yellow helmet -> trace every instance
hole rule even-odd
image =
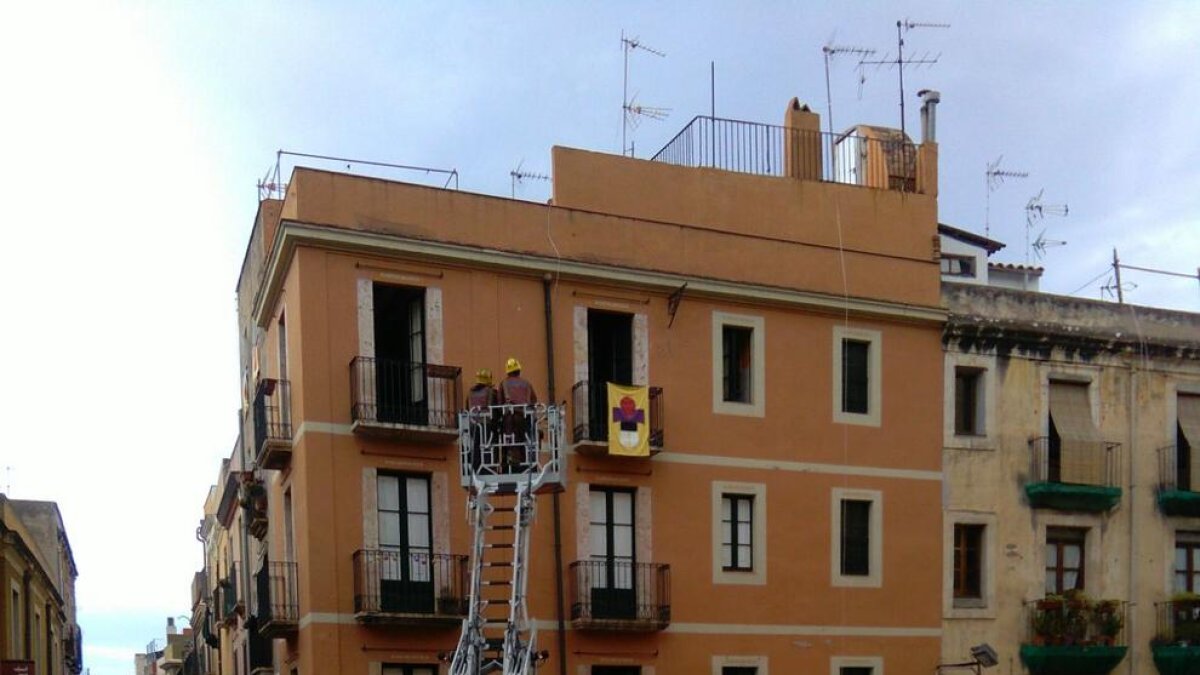
[[[505,370],[506,374],[510,374],[517,371],[521,371],[522,367],[519,361],[514,357],[509,357],[506,363]]]
[[[476,373],[476,381],[478,384],[491,385],[493,381],[491,371],[485,368],[486,369],[479,369]]]

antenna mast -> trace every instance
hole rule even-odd
[[[1031,250],[1039,260],[1045,256],[1047,248],[1066,245],[1066,240],[1045,239],[1046,229],[1042,230],[1035,241],[1031,245],[1029,239],[1032,228],[1047,215],[1065,217],[1070,213],[1068,204],[1054,205],[1043,204],[1042,200],[1044,188],[1028,201],[1026,207],[1026,230],[1025,234],[1026,250],[1025,262],[1028,266]]]
[[[834,134],[830,74],[830,61],[836,54],[856,54],[861,58],[875,54],[875,49],[842,45],[834,45],[831,41],[822,47],[825,71],[825,79],[827,98],[827,126],[830,134]]]
[[[636,129],[642,117],[658,120],[662,120],[669,116],[670,108],[643,106],[636,103],[637,93],[631,98],[628,91],[629,71],[629,54],[635,50],[641,50],[662,58],[666,57],[665,53],[643,44],[638,37],[626,37],[623,30],[621,37],[624,64],[623,79],[622,125],[622,145],[621,150],[623,155],[633,156],[634,149],[627,139],[628,133],[631,128]]]
[[[992,192],[1000,187],[1006,178],[1027,178],[1030,174],[1024,171],[1004,170],[999,168],[1004,156],[1000,155],[996,160],[986,165],[985,173],[986,183],[985,212],[985,237],[990,237],[990,196]]]
[[[517,185],[521,183],[526,179],[546,181],[551,181],[550,176],[540,173],[523,170],[523,158],[516,168],[510,171],[510,175],[512,183],[512,198],[515,198],[515,193]]]
[[[940,53],[930,57],[927,51],[918,58],[905,60],[903,51],[904,41],[903,35],[914,28],[950,28],[950,24],[944,23],[914,22],[908,19],[903,19],[896,22],[898,52],[896,59],[889,59],[886,54],[883,59],[876,61],[860,60],[859,66],[874,65],[878,68],[885,65],[897,67],[899,79],[900,113],[900,128],[906,139],[906,123],[904,89],[904,80],[903,76],[905,67],[910,66],[919,67],[923,65],[933,66],[940,60]]]

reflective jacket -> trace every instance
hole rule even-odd
[[[486,408],[497,403],[497,392],[493,387],[483,384],[476,384],[470,389],[467,403],[468,409],[479,408]]]
[[[513,375],[505,378],[500,385],[500,399],[501,403],[512,404],[532,404],[537,402],[536,394],[531,384],[524,379],[518,376]]]

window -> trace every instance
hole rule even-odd
[[[1200,462],[1192,461],[1192,449],[1200,446],[1200,395],[1179,393],[1176,400],[1177,419],[1176,430],[1176,475],[1177,489],[1188,491],[1200,491]]]
[[[10,656],[14,659],[20,658],[21,654],[19,647],[22,639],[21,620],[22,615],[21,606],[21,592],[13,588],[11,592],[10,613],[10,619],[9,624],[11,628],[10,643]]]
[[[1100,485],[1106,484],[1106,454],[1103,450],[1103,441],[1092,417],[1088,382],[1053,381],[1049,382],[1049,410],[1047,456],[1039,463],[1044,465],[1046,473],[1044,480],[1062,483]]]
[[[869,412],[869,372],[868,361],[870,349],[870,342],[848,339],[842,339],[842,412],[865,414]]]
[[[1085,545],[1087,530],[1078,528],[1058,528],[1052,527],[1047,529],[1045,553],[1046,564],[1045,577],[1045,593],[1059,595],[1069,590],[1085,588]]]
[[[870,574],[870,526],[871,502],[863,500],[841,500],[841,574],[848,576],[866,576]]]
[[[592,675],[641,675],[641,666],[592,666],[591,671]]]
[[[873,675],[874,669],[868,666],[849,666],[839,668],[839,675]]]
[[[765,353],[765,320],[761,317],[714,311],[712,315],[712,385],[713,409],[714,413],[761,417],[765,415],[765,373],[764,369]]]
[[[767,519],[768,507],[766,485],[759,483],[712,481],[711,488],[711,560],[714,584],[764,585],[767,581]],[[756,665],[742,661],[716,664],[722,666]],[[720,672],[714,664],[714,673]]]
[[[721,526],[722,536],[721,551],[722,569],[727,570],[753,570],[753,518],[754,496],[748,495],[724,494],[722,498],[721,515]]]
[[[721,675],[757,675],[758,672],[758,668],[753,666],[724,666],[721,670]]]
[[[599,619],[632,619],[637,617],[637,598],[634,583],[635,559],[634,490],[619,488],[592,487],[590,491],[589,517],[591,559],[590,570],[590,596],[592,616]]]
[[[984,435],[984,430],[983,426],[980,390],[983,377],[981,370],[974,368],[955,367],[955,435]]]
[[[831,659],[830,675],[883,675],[884,671],[882,658],[857,656],[852,657],[836,656]]]
[[[428,405],[426,388],[425,289],[391,286],[377,283],[373,286],[375,395],[377,421],[411,424],[425,426],[428,422]]]
[[[975,270],[976,268],[974,256],[963,256],[946,254],[942,254],[940,264],[941,270],[941,274],[945,276],[951,276],[972,278],[976,275]]]
[[[379,561],[380,595],[381,610],[389,612],[432,612],[434,598],[433,579],[430,480],[425,476],[378,474],[377,479],[378,527],[380,552]]]
[[[878,491],[836,488],[832,491],[831,510],[831,522],[832,586],[877,587],[882,586],[882,493]]]
[[[985,526],[981,524],[960,524],[954,524],[953,594],[956,604],[961,600],[983,600],[982,588],[983,550]]]
[[[726,325],[722,327],[723,400],[729,402],[752,403],[752,343],[753,329],[747,327]]]
[[[401,665],[385,664],[382,668],[382,675],[438,675],[438,667],[434,665]]]
[[[1174,591],[1180,593],[1184,592],[1193,593],[1200,592],[1200,532],[1181,532],[1176,533],[1176,539],[1174,565]]]
[[[879,426],[881,419],[882,369],[882,334],[878,331],[839,326],[834,326],[833,335],[833,416],[835,422],[875,426]]]

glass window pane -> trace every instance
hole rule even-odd
[[[380,512],[378,515],[379,531],[379,542],[381,546],[390,546],[397,547],[402,545],[400,527],[400,514],[393,512]]]
[[[378,508],[382,510],[399,510],[400,506],[399,501],[399,487],[398,479],[394,476],[380,475],[377,480],[378,492]]]
[[[1058,547],[1054,544],[1047,544],[1046,549],[1046,567],[1056,567],[1058,563]]]
[[[749,523],[740,523],[738,526],[738,542],[741,544],[749,544],[751,541],[751,527]]]
[[[422,514],[409,514],[407,518],[408,532],[408,544],[413,547],[422,548],[427,548],[430,546],[429,537],[429,516]]]
[[[720,529],[721,529],[722,544],[731,544],[733,541],[732,537],[733,531],[733,525],[728,523],[723,523]]]
[[[1045,576],[1045,592],[1048,594],[1058,594],[1060,589],[1057,588],[1057,580],[1056,573],[1052,570],[1047,570]]]
[[[1080,566],[1081,552],[1081,548],[1077,545],[1068,545],[1063,547],[1063,564],[1064,568],[1077,568]]]
[[[590,502],[589,506],[590,512],[589,516],[592,523],[602,523],[607,522],[607,516],[606,493],[599,491],[592,491],[590,494]]]
[[[721,517],[723,521],[729,521],[731,518],[731,499],[728,497],[722,497],[721,506]]]
[[[744,568],[750,568],[752,565],[752,553],[750,545],[740,545],[738,548],[738,557],[740,566]]]
[[[1188,590],[1187,585],[1187,573],[1176,573],[1174,576],[1174,592],[1185,592]]]
[[[413,581],[431,581],[431,562],[429,554],[424,552],[414,552],[409,555],[409,578]]]
[[[590,551],[593,556],[604,556],[608,554],[607,543],[607,535],[606,528],[602,525],[594,524],[590,526]]]
[[[409,477],[406,482],[407,494],[407,507],[409,512],[420,513],[427,513],[429,509],[428,481],[422,478],[413,478]]]
[[[1176,547],[1175,552],[1175,570],[1186,570],[1187,564],[1188,550],[1184,547]]]
[[[1077,588],[1078,573],[1074,571],[1068,571],[1064,570],[1063,575],[1063,591]]]
[[[613,555],[620,558],[628,558],[633,556],[633,530],[632,526],[614,526],[613,531],[614,550]]]
[[[613,517],[614,523],[621,524],[632,524],[632,514],[633,508],[632,504],[633,496],[631,493],[617,492],[613,494]]]
[[[730,567],[732,564],[732,546],[723,543],[721,551],[721,563],[723,567]]]

